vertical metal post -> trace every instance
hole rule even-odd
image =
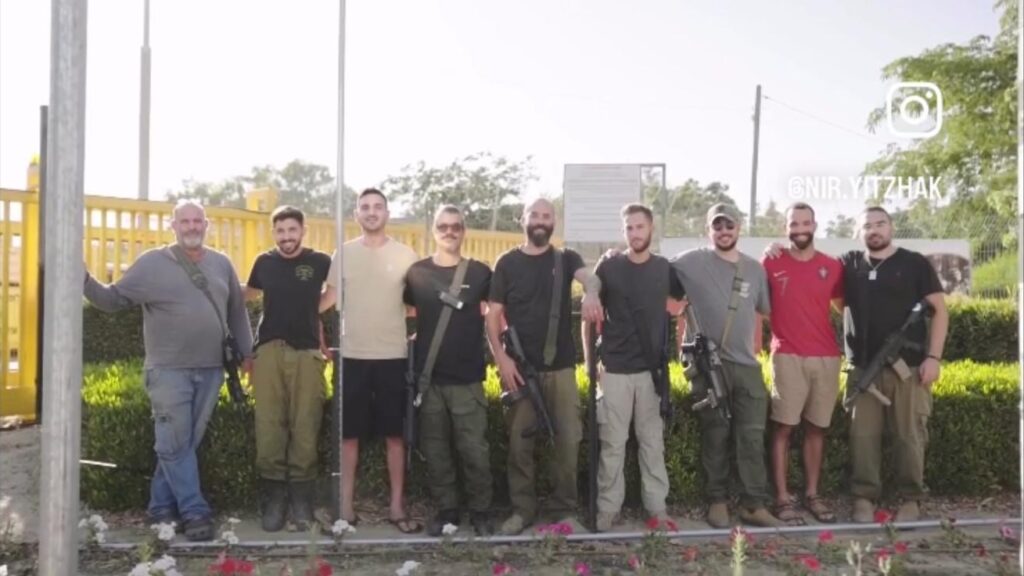
[[[83,236],[87,19],[87,0],[52,0],[50,94],[45,209],[47,218],[45,267],[49,274],[44,296],[47,313],[44,324],[43,377],[47,390],[44,400],[44,411],[47,415],[42,430],[39,565],[39,573],[48,576],[77,574],[77,525],[79,509],[79,467],[81,424],[83,256]]]
[[[1021,251],[1024,246],[1024,58],[1018,57],[1017,73],[1018,107],[1017,132],[1018,136],[1017,175],[1018,199],[1018,248],[1018,327],[1020,390],[1019,398],[1021,399],[1019,407],[1021,418],[1018,438],[1024,438],[1024,314],[1024,269],[1019,260]],[[1018,24],[1024,21],[1024,2],[1018,2]],[[1024,48],[1024,35],[1018,35],[1018,55]],[[1019,551],[1018,562],[1024,566],[1024,546]],[[1024,486],[1024,459],[1020,464],[1022,486]],[[1021,517],[1024,518],[1024,502],[1021,504]],[[1024,458],[1024,446],[1022,445],[1021,457]]]
[[[149,43],[150,1],[145,0],[144,7],[144,32],[143,45],[141,50],[140,103],[139,120],[139,156],[138,179],[138,198],[142,200],[149,200],[149,176],[150,160],[149,155],[150,133],[150,105],[151,83],[151,53]]]
[[[343,452],[341,448],[343,424],[342,366],[344,361],[342,355],[343,335],[342,330],[344,319],[343,307],[344,297],[341,280],[344,276],[344,261],[343,256],[345,205],[344,150],[345,140],[345,52],[346,30],[346,0],[339,1],[338,83],[337,136],[337,182],[335,211],[336,243],[336,256],[341,278],[335,278],[336,283],[337,337],[338,352],[335,359],[333,380],[334,384],[333,405],[335,409],[334,428],[331,435],[335,440],[332,450],[336,453],[337,472],[332,487],[332,500],[334,500],[336,517],[340,518],[343,505]]]
[[[753,233],[756,216],[757,181],[759,146],[759,135],[761,108],[761,86],[759,83],[756,88],[755,104],[755,108],[753,120],[754,126],[753,151],[752,164],[751,189],[750,211],[748,235]]]
[[[48,106],[44,105],[40,107],[40,153],[38,197],[39,213],[37,230],[42,231],[46,229],[46,217],[45,202],[47,186],[46,172],[48,164],[47,160],[48,124]],[[36,337],[36,383],[36,424],[43,424],[43,397],[44,393],[43,368],[43,352],[44,343],[42,330],[37,330]],[[38,308],[37,322],[41,325],[45,319],[45,298],[43,297],[45,288],[45,238],[44,234],[39,234],[38,249]]]

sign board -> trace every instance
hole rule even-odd
[[[564,237],[566,242],[579,243],[589,242],[610,243],[622,241],[620,210],[626,204],[640,201],[642,193],[641,164],[566,164],[564,174],[563,188],[565,212],[564,216],[565,228]]]

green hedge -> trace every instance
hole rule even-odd
[[[944,364],[941,380],[936,385],[926,477],[934,494],[985,495],[1000,490],[1015,491],[1019,488],[1018,457],[1018,366],[1014,364],[981,364],[967,361]],[[82,499],[93,508],[113,511],[143,508],[147,501],[149,477],[155,460],[152,450],[153,436],[148,403],[141,381],[141,366],[137,361],[87,367],[83,392],[83,458],[116,463],[121,467],[115,470],[87,466],[82,469]],[[256,500],[252,406],[232,406],[223,393],[200,453],[203,489],[218,510],[255,510]],[[699,425],[689,410],[688,387],[677,364],[672,366],[673,393],[677,416],[666,440],[666,461],[671,483],[670,501],[690,504],[700,502],[703,472],[699,460]],[[497,503],[507,501],[506,467],[507,441],[495,374],[492,367],[486,385],[489,402],[489,437]],[[822,478],[822,493],[843,494],[848,473],[847,419],[838,406],[828,440],[826,462]],[[387,488],[382,443],[373,441],[365,449],[361,462],[358,497],[386,500]],[[629,503],[638,503],[639,483],[635,452],[631,450],[627,459],[627,494]],[[423,463],[417,460],[411,473],[408,492],[411,499],[426,498]],[[323,478],[327,478],[331,411],[325,406],[327,413],[321,445]],[[796,486],[802,484],[798,440],[793,445],[791,474]],[[581,496],[586,492],[586,439],[579,458]],[[538,467],[542,494],[548,485],[546,466]],[[586,381],[584,369],[578,369],[581,399],[585,399]],[[547,447],[539,457],[542,463],[552,457]]]
[[[946,346],[945,358],[949,360],[970,359],[983,362],[1012,362],[1018,359],[1018,336],[1017,309],[1014,300],[949,297],[947,301],[950,312],[950,328]],[[85,363],[103,363],[143,357],[141,310],[136,307],[116,314],[106,314],[86,304],[83,321],[83,355]],[[328,339],[333,342],[336,314],[322,315]],[[259,302],[249,303],[250,317],[254,332],[261,310]],[[573,328],[579,354],[577,362],[583,362],[579,331],[579,322],[573,322]],[[833,310],[832,318],[839,344],[842,325],[841,316]],[[766,352],[770,344],[770,330],[765,323],[763,343]],[[574,311],[579,311],[579,297],[574,302]],[[674,326],[672,332],[674,342]]]

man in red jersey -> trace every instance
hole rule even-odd
[[[776,257],[766,255],[763,260],[771,291],[772,381],[771,419],[776,423],[773,435],[771,453],[775,494],[774,514],[781,520],[790,524],[803,524],[803,519],[787,489],[787,467],[790,435],[794,427],[804,422],[803,458],[806,482],[804,507],[820,522],[835,522],[835,515],[820,498],[817,491],[823,457],[825,431],[829,426],[836,403],[839,385],[840,355],[836,335],[830,320],[829,303],[837,303],[837,309],[842,309],[843,283],[842,266],[838,260],[816,251],[813,242],[816,226],[814,210],[807,204],[798,201],[786,210],[789,246]]]

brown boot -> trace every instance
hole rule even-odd
[[[854,523],[873,523],[874,521],[875,506],[870,500],[863,498],[856,498],[853,504],[853,512],[852,514]]]
[[[739,509],[739,518],[745,523],[761,527],[777,527],[786,525],[781,521],[770,513],[765,507],[762,506],[752,510],[742,507]]]
[[[728,507],[725,502],[714,502],[709,507],[707,517],[707,521],[710,526],[717,529],[722,529],[730,527],[730,517]]]
[[[920,520],[920,511],[918,502],[914,500],[906,501],[899,507],[895,516],[895,522],[914,522]]]

